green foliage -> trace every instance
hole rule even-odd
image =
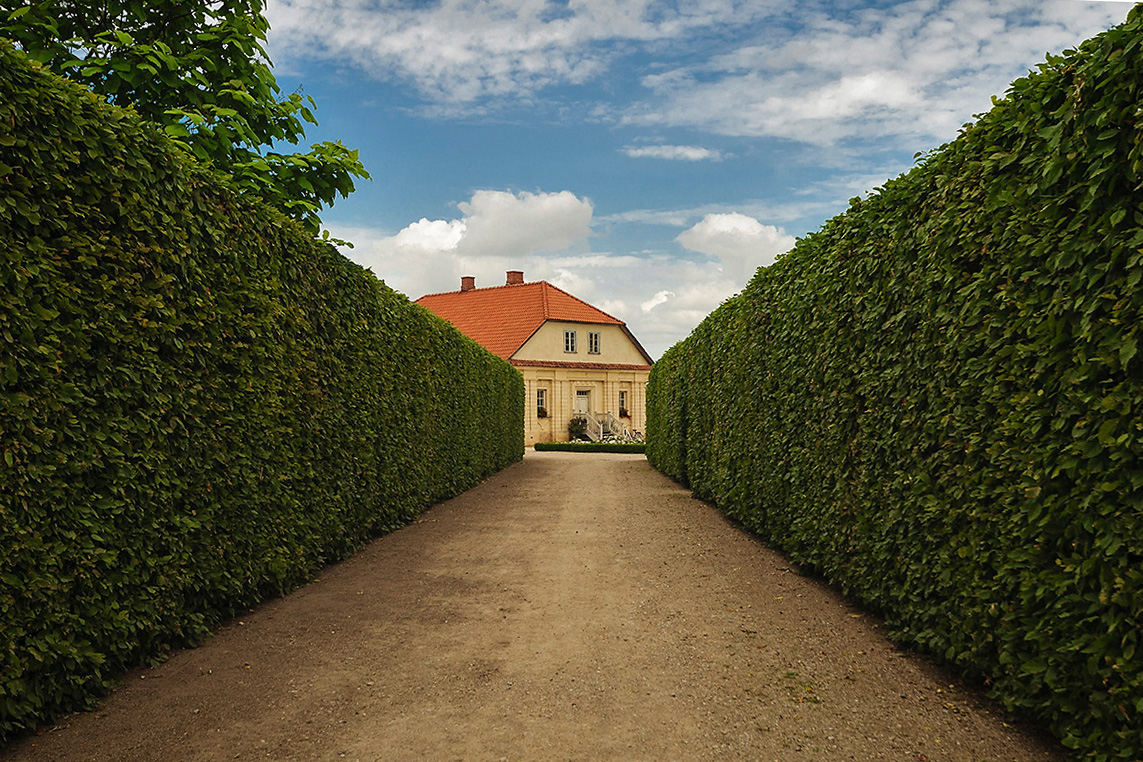
[[[586,439],[587,426],[587,422],[585,418],[577,416],[570,419],[568,425],[568,429],[569,439],[573,441],[581,439]]]
[[[534,445],[536,451],[588,452],[621,453],[645,453],[645,447],[643,443],[599,442],[574,442],[539,442]]]
[[[953,142],[806,238],[665,355],[651,372],[647,454],[652,463],[885,615],[897,636],[986,681],[1005,707],[1039,718],[1086,761],[1143,759],[1143,287],[1143,13],[1137,7],[1126,23],[1039,67]]]
[[[304,137],[305,124],[315,124],[313,98],[296,93],[283,97],[263,48],[268,25],[262,14],[263,0],[218,0],[193,4],[178,0],[102,0],[96,4],[86,0],[0,0],[0,36],[12,40],[32,59],[106,97],[111,103],[135,109],[142,117],[157,124],[199,158],[232,175],[238,188],[259,196],[315,233],[320,229],[319,209],[354,191],[354,178],[369,178],[356,153],[337,142],[315,143],[307,153],[278,153],[269,147],[295,144]]]
[[[165,136],[72,83],[38,70],[7,44],[0,45],[0,738],[86,702],[125,668],[202,638],[210,625],[258,600],[302,584],[319,568],[523,456],[523,382],[518,372],[270,209],[233,190],[223,178],[195,166]]]

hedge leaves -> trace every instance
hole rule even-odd
[[[245,200],[216,176],[192,166],[164,135],[78,87],[39,70],[5,43],[0,47],[0,737],[85,703],[109,684],[119,670],[201,638],[211,624],[244,606],[302,583],[324,564],[348,556],[370,536],[399,527],[423,509],[522,457],[523,381],[515,370],[264,205]]]
[[[652,462],[885,615],[896,635],[985,680],[1005,706],[1039,718],[1088,761],[1143,759],[1143,240],[1143,10],[1136,8],[1126,22],[1065,55],[1052,57],[954,141],[801,241],[657,362],[650,381],[647,454]]]

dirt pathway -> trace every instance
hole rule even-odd
[[[1063,751],[1040,735],[1009,727],[995,708],[922,659],[902,654],[883,638],[876,622],[844,603],[829,588],[794,573],[781,555],[768,550],[651,468],[642,456],[529,453],[525,460],[325,572],[319,581],[230,623],[199,649],[178,653],[160,667],[132,672],[100,708],[11,746],[0,760],[206,761],[211,760],[848,760],[1011,762],[1066,760]]]

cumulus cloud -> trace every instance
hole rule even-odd
[[[542,193],[477,190],[470,199],[457,205],[463,216],[459,219],[433,220],[423,218],[392,235],[385,235],[371,229],[330,225],[338,236],[355,242],[355,248],[345,252],[351,259],[371,269],[376,275],[413,298],[429,292],[455,289],[463,269],[510,268],[535,253],[565,251],[585,241],[591,235],[592,203],[570,192]]]
[[[422,219],[402,229],[391,241],[396,249],[409,248],[443,252],[456,249],[465,234],[467,227],[464,221],[458,220],[447,221]]]
[[[513,193],[479,189],[470,200],[457,205],[463,214],[464,234],[457,246],[459,255],[471,257],[509,257],[527,255],[535,252],[562,250],[590,236],[593,210],[591,200],[579,198],[568,190],[555,193]]]
[[[527,281],[546,280],[625,321],[654,358],[681,339],[723,301],[743,289],[757,267],[768,263],[792,245],[794,239],[775,227],[738,212],[709,212],[677,237],[677,250],[614,253],[590,250],[591,203],[570,193],[512,193],[482,190],[458,206],[463,215],[454,220],[420,220],[395,233],[331,224],[331,233],[356,242],[356,248],[344,250],[345,256],[367,267],[394,288],[415,299],[423,294],[458,290],[462,274],[474,276],[478,287],[503,285],[505,269],[523,269]],[[503,246],[490,245],[499,238]]]
[[[705,215],[702,220],[679,235],[676,240],[687,249],[717,258],[728,275],[740,276],[750,274],[759,267],[771,265],[778,256],[792,248],[796,239],[776,227],[764,224],[753,218],[736,212]]]
[[[622,152],[631,158],[654,158],[671,160],[694,161],[710,160],[721,161],[724,157],[719,151],[696,146],[668,145],[658,145],[654,146],[628,146],[623,148]]]

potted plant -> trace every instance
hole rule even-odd
[[[630,418],[629,411],[625,408],[620,408],[619,413],[619,418]]]
[[[536,415],[538,419],[543,419],[549,417],[546,408],[542,407],[538,407]]]
[[[587,423],[585,418],[579,416],[571,418],[568,425],[569,440],[574,441],[582,439],[586,439]]]

